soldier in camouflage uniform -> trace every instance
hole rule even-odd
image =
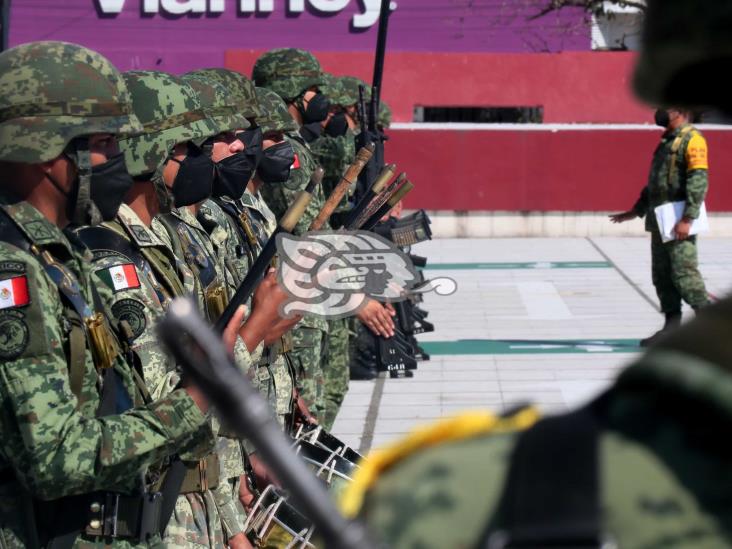
[[[568,429],[567,416],[555,417],[552,431],[542,428],[522,434],[508,432],[532,424],[531,411],[507,420],[486,413],[463,417],[422,432],[372,457],[343,503],[348,512],[360,514],[389,547],[661,547],[668,549],[732,546],[729,512],[732,498],[725,487],[729,476],[729,452],[726,435],[732,416],[728,394],[732,384],[732,356],[728,342],[732,321],[732,298],[703,309],[696,319],[665,337],[623,373],[605,395],[573,416],[583,418],[580,434]],[[728,2],[677,0],[649,0],[645,16],[644,43],[634,83],[643,98],[657,105],[714,106],[732,113],[732,100],[718,87],[718,74],[732,64],[732,11]],[[574,459],[580,450],[586,457]]]
[[[193,273],[150,229],[151,220],[170,201],[164,177],[168,156],[177,144],[218,134],[223,128],[218,121],[206,117],[195,91],[175,77],[159,72],[139,71],[124,74],[136,111],[145,128],[145,135],[122,141],[126,163],[135,181],[117,215],[116,220],[99,227],[85,227],[77,230],[77,234],[94,253],[93,269],[101,285],[108,286],[113,293],[103,304],[108,314],[127,329],[128,346],[139,356],[146,386],[154,398],[166,395],[176,387],[180,379],[175,363],[161,348],[153,327],[173,298],[187,295],[194,282]],[[214,451],[215,439],[211,433],[199,441],[200,452],[188,452],[181,457],[186,471],[172,518],[166,529],[163,543],[171,547],[188,546],[211,547],[221,546],[225,541],[219,518],[226,524],[239,514],[233,500],[216,505],[213,491],[219,486],[220,455]],[[172,184],[174,177],[168,172],[168,183]]]
[[[190,447],[206,433],[205,402],[193,388],[174,390],[153,402],[134,365],[136,350],[126,348],[130,363],[121,360],[121,343],[110,330],[99,304],[112,299],[112,288],[92,283],[91,254],[73,234],[61,232],[69,223],[92,224],[112,218],[132,182],[114,137],[144,131],[132,108],[129,95],[120,73],[103,56],[79,46],[58,42],[36,42],[0,53],[0,166],[6,178],[0,209],[0,328],[0,390],[4,405],[0,419],[1,439],[0,523],[3,547],[37,546],[52,543],[70,547],[76,538],[79,546],[132,546],[159,542],[159,526],[144,531],[141,519],[155,516],[155,506],[146,507],[144,492],[158,488],[153,485],[165,459]],[[112,324],[119,335],[128,333],[115,320]]]
[[[330,100],[331,108],[321,136],[309,144],[317,161],[325,172],[322,185],[325,196],[329,196],[355,158],[355,135],[349,127],[348,117],[346,109],[357,102],[342,84],[341,78],[325,73],[323,90]],[[348,389],[350,375],[349,370],[349,319],[328,320],[328,338],[324,362],[327,366],[324,370],[324,403],[325,409],[321,422],[326,429],[331,429]],[[341,204],[331,218],[332,226],[340,226],[340,216],[349,209],[349,192],[343,198]]]
[[[708,188],[708,154],[706,141],[699,131],[690,124],[688,112],[675,108],[671,109],[659,109],[656,113],[656,122],[666,129],[654,154],[647,186],[642,191],[639,199],[630,211],[611,216],[612,222],[621,223],[636,217],[645,217],[645,228],[651,235],[652,277],[665,319],[664,328],[657,333],[640,341],[642,346],[649,346],[665,332],[680,325],[682,300],[697,310],[709,302],[707,291],[698,267],[696,236],[690,236],[689,231],[692,221],[697,218]],[[683,217],[675,226],[676,240],[666,243],[662,241],[654,211],[657,206],[674,201],[686,201]]]
[[[319,62],[308,52],[292,48],[272,50],[262,55],[255,63],[252,77],[257,85],[275,92],[287,103],[289,112],[300,129],[300,133],[288,132],[284,138],[294,151],[294,160],[287,179],[284,183],[265,183],[261,189],[263,197],[278,219],[282,216],[299,192],[306,187],[318,164],[305,141],[317,139],[328,112],[329,104],[325,96],[318,91],[323,79]],[[327,347],[328,323],[324,319],[313,316],[305,316],[301,322],[293,331],[293,350],[292,355],[298,375],[298,388],[309,410],[320,420],[325,415],[324,386],[324,360]],[[326,202],[322,187],[317,187],[304,214],[294,230],[294,234],[304,234]],[[327,224],[321,230],[329,230]]]
[[[195,273],[195,285],[192,289],[197,297],[202,312],[213,322],[218,318],[236,287],[236,275],[216,252],[209,236],[196,217],[202,204],[211,195],[215,163],[243,150],[243,144],[235,137],[235,131],[250,126],[243,114],[237,112],[225,88],[204,76],[191,74],[182,78],[197,94],[207,118],[216,122],[219,131],[214,135],[195,140],[195,147],[200,150],[196,161],[201,167],[192,167],[186,178],[191,184],[189,189],[184,188],[177,194],[174,186],[175,208],[169,213],[162,213],[153,220],[152,231]],[[244,510],[238,499],[240,481],[245,473],[245,458],[240,439],[233,433],[221,427],[216,445],[221,467],[221,480],[214,490],[215,499],[222,521],[225,535],[230,546],[234,537],[237,544],[248,544],[243,535]],[[256,362],[261,351],[261,339],[253,342],[244,337],[238,339],[234,351],[235,364],[252,378],[256,378]]]

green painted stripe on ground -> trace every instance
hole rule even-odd
[[[589,353],[627,353],[640,351],[639,340],[623,339],[588,340],[504,340],[473,339],[469,340],[420,342],[420,346],[430,355],[482,355],[505,354],[546,354]]]
[[[475,263],[428,263],[424,269],[427,270],[493,270],[516,269],[585,269],[612,268],[611,263],[604,261],[580,261],[576,262],[497,262]]]

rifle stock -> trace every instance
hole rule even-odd
[[[403,172],[378,195],[374,198],[348,228],[352,230],[359,228],[369,219],[395,194],[406,179],[406,173]]]
[[[363,195],[351,211],[344,222],[344,227],[350,227],[362,212],[367,208],[371,201],[375,197],[383,190],[394,175],[396,168],[396,164],[389,164],[384,166],[379,174],[374,181],[370,188]]]
[[[360,228],[364,230],[372,230],[374,226],[378,223],[381,218],[385,215],[393,208],[415,187],[411,182],[406,181],[379,210],[368,219]]]

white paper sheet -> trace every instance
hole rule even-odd
[[[685,208],[685,201],[678,201],[663,204],[655,208],[654,211],[660,232],[662,240],[665,243],[676,239],[674,227],[683,216]],[[709,224],[705,205],[703,202],[700,209],[699,217],[691,222],[690,235],[700,234],[709,230]]]

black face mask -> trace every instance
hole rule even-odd
[[[344,112],[338,112],[333,115],[325,127],[325,133],[331,137],[339,137],[345,135],[348,129],[348,123]]]
[[[255,128],[246,130],[237,134],[237,138],[244,144],[245,148],[243,154],[248,157],[253,164],[255,169],[261,160],[263,153],[262,143],[263,141],[263,132],[260,126]]]
[[[667,111],[663,109],[657,109],[654,115],[654,118],[656,125],[666,128],[670,125],[670,117]]]
[[[133,180],[126,167],[123,153],[114,156],[104,163],[100,165],[92,167],[90,182],[90,197],[99,210],[103,220],[108,221],[114,220],[125,196],[133,184]]]
[[[260,179],[266,183],[283,183],[288,180],[290,173],[290,169],[295,160],[295,156],[294,151],[290,143],[285,141],[272,146],[264,150],[263,158],[257,169],[257,173]]]
[[[188,206],[201,202],[210,196],[212,191],[214,175],[214,164],[208,155],[196,147],[189,145],[188,154],[182,163],[172,158],[170,159],[179,164],[179,170],[173,182],[172,191],[174,198],[174,207]]]
[[[307,124],[316,122],[320,123],[326,119],[328,115],[330,107],[330,102],[326,96],[321,93],[317,93],[313,98],[309,100],[307,108],[303,111],[301,109],[304,123]]]
[[[215,164],[215,177],[213,183],[213,188],[212,197],[219,197],[226,196],[233,199],[239,199],[243,194],[248,182],[255,170],[256,166],[250,157],[246,156],[245,152],[241,151],[226,158]]]
[[[304,125],[300,127],[299,132],[301,136],[307,143],[311,143],[320,137],[322,129],[321,122],[312,122]]]

